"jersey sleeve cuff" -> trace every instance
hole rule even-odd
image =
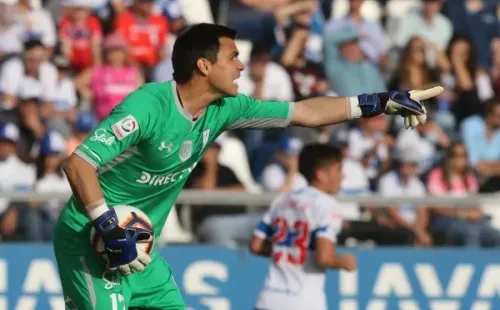
[[[253,235],[263,239],[267,239],[268,236],[262,231],[258,229],[255,229],[253,233]]]
[[[286,125],[284,127],[288,126],[291,122],[292,121],[295,109],[295,102],[289,102],[289,107],[288,114],[286,120]]]
[[[73,153],[80,157],[97,170],[98,166],[97,163],[86,154],[82,151],[77,148]]]

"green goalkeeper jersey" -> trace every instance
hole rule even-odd
[[[290,123],[294,105],[288,102],[265,102],[242,95],[222,98],[211,103],[199,117],[195,120],[183,109],[177,93],[174,81],[160,83],[149,83],[128,95],[93,131],[74,152],[97,169],[99,181],[106,201],[109,206],[122,205],[131,205],[144,211],[153,222],[156,238],[160,234],[168,215],[189,175],[208,147],[226,129],[285,127]],[[88,250],[90,223],[80,202],[73,196],[64,208],[57,223],[54,243],[58,249],[69,254],[79,254]]]

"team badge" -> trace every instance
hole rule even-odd
[[[129,115],[124,118],[116,123],[111,127],[113,132],[119,141],[120,140],[121,140],[135,131],[139,128],[138,122],[136,120],[132,115]]]
[[[188,141],[184,141],[180,148],[179,155],[180,159],[183,161],[185,161],[191,157],[192,153],[192,141],[190,140],[186,140]]]
[[[204,149],[207,144],[209,139],[210,132],[210,129],[208,129],[204,131],[203,134],[202,138],[203,140],[202,139],[203,145],[203,147]]]

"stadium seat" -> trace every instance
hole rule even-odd
[[[249,162],[244,144],[236,137],[227,137],[224,142],[221,151],[219,155],[219,163],[230,168],[234,172],[238,179],[244,186],[247,191],[251,193],[258,193],[263,192],[261,188],[255,181],[251,173]]]
[[[382,9],[379,3],[375,0],[364,0],[366,1],[362,4],[361,11],[362,16],[368,20],[373,21],[379,21],[382,15]],[[335,0],[332,6],[332,12],[331,14],[332,18],[339,18],[343,17],[348,13],[349,9],[349,0]]]
[[[158,244],[163,245],[170,243],[188,243],[193,242],[194,238],[191,232],[185,231],[181,226],[179,222],[179,218],[175,206],[171,210],[169,214],[165,225],[158,239]]]
[[[214,23],[214,21],[210,6],[208,0],[179,0],[179,4],[181,8],[183,15],[186,20],[188,24],[203,23]]]

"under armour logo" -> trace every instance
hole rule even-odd
[[[165,149],[168,151],[166,152],[171,152],[173,145],[172,143],[171,143],[167,145],[166,146],[166,142],[162,141],[160,144],[159,148],[158,146],[158,151],[163,151]]]

